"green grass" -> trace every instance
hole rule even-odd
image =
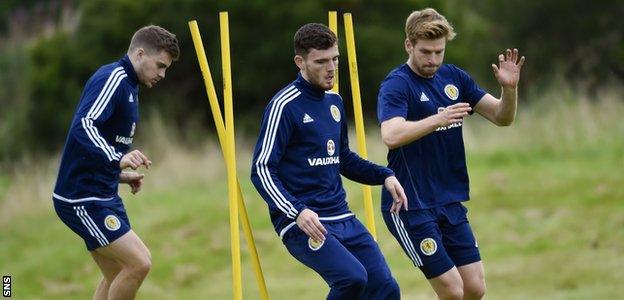
[[[507,128],[497,128],[478,117],[471,117],[465,125],[472,200],[467,203],[470,221],[477,236],[485,265],[489,299],[612,299],[624,294],[624,257],[621,253],[624,248],[624,174],[621,170],[624,162],[624,127],[616,121],[624,112],[624,103],[615,101],[621,97],[610,96],[607,100],[590,105],[582,99],[576,102],[563,100],[547,105],[537,104],[520,112],[514,125]],[[153,269],[140,291],[138,299],[231,299],[231,281],[227,192],[224,166],[220,152],[213,141],[203,149],[185,150],[156,138],[157,142],[143,143],[155,162],[154,168],[148,171],[144,190],[136,196],[129,195],[127,186],[121,189],[133,227],[151,249],[153,260]],[[57,161],[53,159],[43,164],[26,164],[13,174],[0,176],[0,209],[0,272],[13,275],[13,291],[16,299],[85,299],[90,297],[100,275],[84,248],[83,242],[58,220],[52,208],[50,198]],[[321,278],[289,255],[273,231],[263,200],[259,198],[248,179],[251,144],[238,144],[239,175],[271,299],[322,299],[328,290]],[[423,275],[411,263],[388,232],[379,213],[379,188],[373,188],[378,237],[380,245],[400,285],[404,299],[435,299]],[[258,299],[257,287],[245,241],[241,244],[244,294],[246,299]],[[369,121],[369,152],[374,161],[384,163],[385,150]],[[352,209],[363,219],[361,192],[356,184],[346,183]],[[153,126],[157,132],[163,127]]]
[[[10,180],[8,176],[3,172],[4,173],[0,174],[0,195],[4,195],[8,192],[8,188],[10,184]],[[1,197],[0,200],[4,201],[3,197],[2,199]]]

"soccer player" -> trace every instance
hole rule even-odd
[[[377,111],[383,141],[389,149],[388,157],[389,165],[405,189],[409,202],[409,210],[397,213],[392,211],[393,199],[389,191],[382,190],[382,213],[387,226],[414,264],[420,268],[440,299],[480,299],[485,293],[484,272],[476,240],[466,216],[467,210],[460,202],[469,200],[469,186],[462,132],[462,120],[474,110],[497,126],[509,126],[515,118],[519,77],[524,57],[519,58],[517,49],[509,50],[498,56],[498,65],[492,65],[495,77],[501,86],[502,96],[498,99],[482,90],[466,72],[456,66],[442,63],[446,45],[455,35],[453,28],[445,18],[432,8],[410,13],[406,23],[405,49],[409,57],[406,63],[393,70],[382,83],[379,91]]]
[[[321,275],[331,288],[326,299],[400,299],[400,291],[377,244],[370,234],[349,209],[340,175],[364,184],[376,185],[383,184],[393,196],[392,212],[407,208],[407,200],[401,186],[390,169],[376,165],[359,157],[349,149],[345,113],[341,96],[330,91],[334,84],[339,54],[336,35],[323,24],[310,23],[299,28],[294,37],[295,63],[300,71],[296,79],[276,94],[266,107],[253,158],[251,180],[268,205],[272,222],[286,248],[295,258]]]
[[[138,121],[139,83],[150,88],[165,77],[165,72],[179,56],[178,42],[175,35],[158,26],[151,25],[141,28],[133,35],[126,55],[118,61],[102,66],[87,81],[68,133],[53,196],[55,210],[62,221],[84,240],[87,248],[103,275],[94,295],[94,299],[134,299],[137,291],[150,269],[151,259],[149,250],[131,228],[122,200],[118,194],[118,183],[128,183],[133,194],[140,191],[144,175],[133,171],[121,171],[128,168],[135,170],[141,166],[149,168],[151,160],[139,150],[129,151]]]

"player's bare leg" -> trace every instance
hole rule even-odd
[[[462,278],[456,267],[453,268],[439,276],[428,280],[430,284],[438,296],[442,300],[459,300],[463,299],[464,293],[464,289],[463,285]]]
[[[482,262],[478,261],[470,264],[458,267],[458,270],[463,280],[464,290],[464,299],[473,300],[473,299],[477,300],[482,298],[486,291],[486,287],[484,275],[484,270]]]
[[[147,275],[151,267],[151,257],[150,252],[138,236],[131,230],[109,245],[105,247],[93,250],[99,255],[117,262],[122,267],[116,276],[110,283],[108,297],[109,300],[125,299],[134,299],[138,289]]]
[[[121,265],[114,260],[101,255],[94,251],[91,251],[90,253],[102,272],[103,277],[97,287],[93,297],[94,300],[104,300],[108,299],[108,295],[110,286],[113,281],[121,270],[122,269]]]

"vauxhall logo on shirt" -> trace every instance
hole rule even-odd
[[[457,127],[461,127],[462,126],[462,122],[456,122],[458,123],[453,123],[447,126],[443,126],[436,128],[436,131],[444,131],[453,128]],[[444,107],[439,107],[438,109],[438,113],[442,113],[445,109]]]
[[[116,135],[115,141],[118,143],[122,143],[123,144],[128,145],[132,144],[133,140],[133,136],[135,131],[136,125],[136,124],[134,121],[131,128],[130,136],[128,137],[127,137]]]
[[[327,152],[329,156],[328,157],[314,158],[308,158],[308,162],[310,166],[324,166],[328,165],[339,164],[339,156],[334,157],[335,151],[335,145],[334,141],[330,139],[330,140],[327,141]]]

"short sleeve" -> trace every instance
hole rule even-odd
[[[461,93],[461,99],[466,102],[470,104],[470,106],[474,108],[476,105],[483,97],[486,93],[465,71],[459,68],[454,67],[459,77],[459,81],[461,85],[460,89]]]
[[[377,108],[377,113],[378,123],[380,124],[385,121],[397,117],[401,117],[406,118],[408,113],[409,88],[407,82],[402,78],[398,76],[391,76],[383,81],[379,89]]]

